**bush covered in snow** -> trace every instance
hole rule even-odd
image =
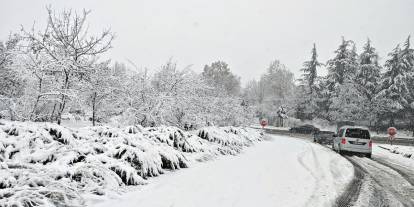
[[[49,123],[15,122],[2,121],[0,125],[0,206],[62,206],[70,204],[72,206],[81,206],[85,204],[84,195],[100,196],[120,192],[126,185],[138,185],[145,184],[148,178],[162,174],[168,170],[175,170],[188,167],[192,161],[202,161],[215,156],[229,154],[234,155],[240,152],[243,148],[261,140],[264,136],[258,131],[250,128],[230,127],[208,127],[190,132],[185,132],[175,127],[165,127],[143,128],[139,126],[131,126],[123,128],[113,128],[104,126],[83,128],[75,130]]]

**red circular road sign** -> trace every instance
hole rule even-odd
[[[387,130],[388,134],[391,136],[395,136],[397,133],[397,129],[394,127],[389,127]]]
[[[265,127],[268,123],[266,122],[268,121],[264,119],[260,121],[260,125],[263,127]]]

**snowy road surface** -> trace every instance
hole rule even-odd
[[[388,151],[374,145],[372,159],[353,156],[347,157],[363,173],[362,183],[359,196],[355,203],[355,206],[405,206],[409,207],[414,206],[414,160],[402,157],[401,155],[393,154]]]
[[[120,206],[167,207],[175,206],[180,207],[212,207],[228,206],[244,207],[259,206],[263,207],[270,206],[332,206],[335,202],[335,198],[343,192],[346,185],[353,177],[353,167],[346,159],[321,146],[303,140],[281,136],[272,136],[272,140],[259,143],[252,147],[248,148],[241,154],[237,156],[226,156],[214,161],[203,163],[197,163],[187,169],[174,172],[150,180],[148,185],[139,187],[117,199],[93,204],[100,207]]]

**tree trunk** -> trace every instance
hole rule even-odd
[[[9,108],[10,120],[13,121],[15,121],[15,118],[13,110],[12,110],[10,106]]]
[[[395,126],[395,124],[394,115],[392,114],[390,118],[389,127],[391,127]]]
[[[57,119],[58,124],[60,125],[61,121],[61,117],[63,112],[64,111],[67,100],[66,96],[68,95],[64,94],[62,94],[61,102],[59,106],[58,114]],[[65,77],[64,88],[63,88],[65,93],[66,93],[69,88],[69,72],[65,71]]]
[[[40,95],[42,91],[42,80],[43,79],[39,78],[39,83],[38,90],[39,94],[36,99],[36,102],[35,103],[32,111],[29,118],[31,122],[32,120],[33,122],[33,116],[35,115],[37,107],[41,97],[41,95]]]
[[[54,115],[57,103],[55,103],[50,117],[50,120],[53,124],[54,119]]]
[[[414,110],[411,110],[411,116],[409,116],[410,122],[410,126],[412,133],[413,138],[414,136]]]
[[[93,126],[95,126],[96,114],[96,98],[97,94],[98,93],[94,92],[92,102],[92,122]]]

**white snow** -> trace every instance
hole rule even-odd
[[[414,160],[414,146],[408,146],[396,145],[382,144],[377,146],[380,147],[383,149],[385,149],[392,153],[401,155],[402,156],[408,158],[410,158]],[[380,149],[379,151],[381,151]]]
[[[199,163],[187,169],[182,170],[154,179],[150,183],[116,199],[100,203],[93,203],[97,207],[110,207],[114,206],[133,207],[137,206],[156,207],[169,207],[173,206],[186,207],[213,207],[227,206],[245,207],[258,206],[262,207],[271,206],[332,206],[335,199],[344,189],[346,185],[353,177],[353,166],[343,158],[324,147],[299,139],[282,136],[272,136],[271,140],[259,143],[252,147],[248,148],[239,156],[226,156],[212,162]]]
[[[149,182],[149,178],[157,176],[171,171],[188,167],[197,161],[209,160],[220,155],[236,155],[244,148],[263,139],[263,134],[258,130],[240,127],[208,127],[190,132],[185,132],[175,127],[143,128],[139,126],[131,126],[120,128],[103,126],[80,128],[76,130],[49,123],[15,122],[0,120],[0,206],[80,206],[85,204],[85,198],[97,200],[103,197],[107,198],[116,196],[126,190],[128,185],[143,185]]]
[[[373,154],[375,151],[375,155],[379,156],[382,158],[386,158],[394,162],[401,163],[404,165],[410,166],[413,170],[414,168],[414,146],[391,145],[385,144],[381,144],[375,145],[374,143],[373,148]]]

